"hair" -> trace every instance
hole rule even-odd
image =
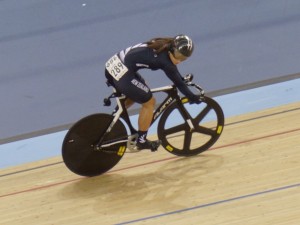
[[[145,43],[147,44],[149,48],[153,49],[157,54],[161,53],[161,52],[166,50],[167,51],[171,51],[173,46],[174,38],[166,37],[164,38],[154,38],[147,42]]]

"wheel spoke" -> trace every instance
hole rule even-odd
[[[186,129],[186,124],[181,124],[167,129],[165,129],[164,133],[166,136],[172,134],[177,133]]]
[[[192,137],[192,132],[185,132],[185,136],[184,141],[183,150],[188,151],[190,150],[191,143]]]
[[[205,127],[201,126],[198,126],[196,129],[197,132],[200,133],[207,135],[212,136],[212,137],[216,135],[216,134],[215,130]]]
[[[195,121],[199,124],[205,117],[209,112],[211,109],[211,108],[208,104],[197,116],[195,119]]]

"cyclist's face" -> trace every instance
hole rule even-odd
[[[187,59],[188,58],[184,56],[179,52],[175,50],[174,53],[169,52],[169,56],[170,56],[172,62],[176,65],[183,61]]]

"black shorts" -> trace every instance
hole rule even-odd
[[[152,97],[152,94],[149,87],[146,84],[144,79],[142,78],[140,74],[136,72],[132,72],[128,71],[119,81],[115,80],[109,73],[106,69],[105,71],[105,75],[106,77],[109,81],[116,89],[118,91],[122,93],[127,97],[135,102],[142,104],[149,101]]]

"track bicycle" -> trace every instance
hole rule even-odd
[[[112,114],[98,113],[87,116],[81,119],[72,126],[65,136],[62,146],[62,154],[63,160],[68,169],[77,174],[83,176],[95,176],[103,174],[113,168],[127,152],[137,152],[135,141],[137,137],[137,131],[132,124],[125,105],[126,96],[120,93],[113,87],[113,92],[109,97],[104,99],[104,106],[110,106],[112,97],[116,100],[117,106]],[[224,115],[221,107],[215,100],[205,95],[203,89],[198,85],[192,82],[193,77],[191,73],[183,78],[186,84],[190,87],[196,88],[199,92],[199,97],[201,101],[199,104],[191,104],[187,97],[181,98],[175,85],[166,86],[158,88],[150,89],[152,93],[164,92],[167,96],[155,110],[151,125],[157,120],[157,135],[162,147],[169,152],[178,156],[192,156],[200,154],[210,148],[219,138],[223,130],[224,122]],[[107,82],[108,86],[112,85]]]

